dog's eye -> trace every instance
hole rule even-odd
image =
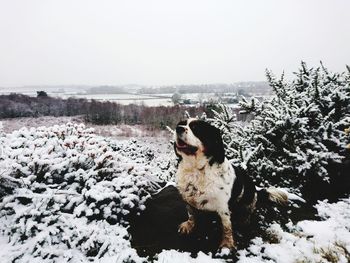
[[[192,131],[195,131],[198,127],[197,123],[193,122],[191,123],[189,124],[191,125],[189,125]]]

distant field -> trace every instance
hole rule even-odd
[[[65,99],[71,97],[84,98],[90,100],[92,99],[102,101],[109,101],[116,102],[123,105],[134,104],[142,104],[146,106],[172,106],[174,105],[171,99],[173,94],[169,93],[155,94],[77,94],[55,93],[49,93],[48,92],[49,96],[64,98]],[[208,100],[217,98],[214,93],[189,93],[187,94],[181,94],[181,99],[188,99],[192,101],[197,101]]]
[[[75,92],[69,93],[71,92],[47,92],[48,95],[52,97],[57,97],[61,98],[66,99],[70,97],[80,98],[84,98],[89,100],[108,101],[116,102],[123,105],[134,104],[142,104],[146,106],[173,106],[171,99],[172,94],[154,94],[150,95],[140,94],[124,94],[126,93],[120,94],[80,94]],[[29,92],[26,90],[16,90],[15,92],[30,96],[37,96],[36,92]],[[0,95],[7,95],[15,91],[9,90],[0,90]]]
[[[90,100],[92,99],[102,101],[109,101],[116,102],[123,105],[134,104],[143,104],[147,106],[172,106],[173,104],[171,100],[171,94],[167,94],[167,97],[158,97],[157,95],[125,94],[80,94],[76,95],[68,94],[49,94],[50,96],[54,96],[66,99],[70,97],[83,98]]]
[[[74,92],[47,92],[48,95],[52,97],[57,97],[61,98],[66,99],[70,97],[80,98],[84,98],[90,100],[107,101],[116,102],[123,105],[135,104],[149,106],[174,106],[171,98],[173,94],[172,93],[150,94],[136,94],[132,93],[112,94],[81,94]],[[198,101],[208,100],[213,99],[217,99],[217,96],[213,93],[189,93],[185,94],[181,94],[181,98],[185,100]],[[28,90],[16,90],[15,92],[30,96],[37,96],[36,92],[28,92]],[[7,95],[15,91],[6,89],[7,90],[0,90],[0,94]]]

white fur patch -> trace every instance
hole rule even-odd
[[[220,212],[224,212],[228,211],[228,203],[231,196],[231,191],[235,178],[235,174],[233,169],[227,160],[227,159],[220,165],[216,164],[210,165],[207,157],[203,154],[198,154],[195,156],[185,156],[181,162],[180,162],[176,176],[176,181],[178,189],[184,200],[192,206],[198,209],[203,210]]]
[[[269,200],[275,203],[282,205],[287,205],[288,203],[288,196],[285,192],[274,187],[269,187],[271,188],[267,188],[266,190],[269,195]]]

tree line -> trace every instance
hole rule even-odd
[[[47,116],[70,116],[83,115],[86,121],[95,124],[103,125],[106,124],[140,124],[148,126],[148,128],[163,129],[167,126],[174,127],[179,120],[183,118],[186,111],[192,116],[199,116],[205,113],[210,117],[212,114],[212,105],[190,106],[182,106],[178,105],[170,106],[150,106],[132,104],[128,105],[123,105],[113,102],[105,101],[89,100],[81,98],[71,98],[65,99],[47,96],[45,92],[38,92],[38,96],[34,97],[15,93],[8,95],[0,95],[0,118],[34,117]]]

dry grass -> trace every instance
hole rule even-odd
[[[314,251],[315,254],[319,254],[322,258],[322,259],[326,260],[326,262],[335,263],[339,262],[340,258],[343,256],[348,260],[346,261],[350,262],[350,252],[349,252],[344,244],[339,242],[337,242],[332,245],[326,248],[315,248]],[[321,261],[324,262],[323,260]]]
[[[340,242],[336,242],[335,245],[338,249],[342,251],[342,253],[346,258],[348,261],[349,263],[350,261],[350,251],[346,248],[345,244],[344,244]]]
[[[337,251],[333,248],[329,247],[327,248],[322,248],[319,250],[319,254],[320,254],[322,258],[326,259],[328,262],[335,263],[339,262],[339,257]]]

